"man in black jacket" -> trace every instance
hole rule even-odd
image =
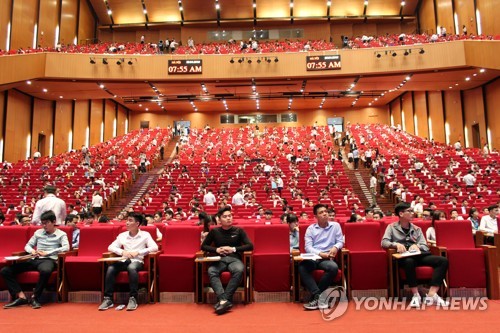
[[[209,267],[208,272],[210,284],[217,296],[218,300],[215,306],[215,313],[222,314],[228,311],[232,306],[232,298],[234,293],[240,284],[243,274],[245,268],[241,259],[241,253],[253,250],[253,245],[243,229],[232,226],[232,217],[231,208],[226,206],[218,211],[217,215],[219,218],[221,226],[211,230],[201,245],[202,250],[208,252],[216,253],[221,257],[220,261],[214,263]],[[220,276],[223,271],[229,271],[231,274],[231,278],[225,290],[221,284]]]

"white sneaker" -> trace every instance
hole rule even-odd
[[[409,305],[412,308],[420,308],[421,306],[421,298],[419,293],[415,293],[412,297],[412,298]]]
[[[444,307],[448,307],[449,306],[449,302],[441,298],[438,294],[433,294],[435,295],[431,296],[426,295],[425,300],[425,304],[428,306],[432,306],[432,305]]]

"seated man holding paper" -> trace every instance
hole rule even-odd
[[[56,216],[53,211],[49,210],[41,214],[40,219],[43,228],[36,231],[26,245],[24,249],[28,254],[28,256],[20,257],[28,260],[24,261],[19,261],[9,266],[4,267],[0,272],[6,283],[13,302],[4,305],[4,310],[22,305],[31,304],[33,309],[37,309],[41,307],[39,299],[42,294],[43,290],[47,284],[52,273],[57,268],[57,258],[59,253],[69,250],[69,244],[67,234],[56,227]],[[33,297],[29,301],[26,297],[15,277],[18,274],[27,271],[38,271],[40,275],[34,291]]]
[[[217,296],[218,301],[214,306],[216,314],[222,314],[228,311],[232,306],[232,299],[234,294],[241,282],[245,268],[241,259],[241,253],[253,250],[253,245],[246,233],[243,229],[232,225],[232,218],[231,207],[226,206],[220,209],[217,213],[221,226],[214,228],[210,231],[201,245],[201,249],[207,252],[216,253],[221,257],[219,261],[212,263],[208,269],[210,284]],[[221,284],[220,276],[223,271],[229,271],[231,274],[231,278],[225,290]]]
[[[144,266],[144,257],[150,253],[158,250],[158,246],[151,236],[149,232],[140,230],[139,227],[143,221],[142,215],[138,214],[130,214],[126,223],[127,231],[119,234],[114,242],[107,249],[120,257],[117,261],[108,266],[105,279],[104,298],[98,309],[103,311],[113,307],[113,295],[116,275],[122,271],[128,271],[130,291],[130,296],[126,311],[132,311],[137,309],[137,303],[139,272]]]
[[[305,235],[305,249],[307,253],[319,256],[319,260],[304,260],[299,264],[298,268],[301,279],[305,287],[311,294],[311,298],[309,302],[303,305],[306,310],[314,310],[319,309],[319,295],[328,288],[333,280],[338,274],[338,266],[334,259],[339,251],[343,248],[344,243],[342,231],[339,222],[328,222],[329,216],[327,206],[323,204],[317,204],[312,208],[318,223],[310,225],[307,229]],[[323,270],[324,273],[318,285],[312,275],[313,271],[319,269]]]
[[[414,214],[410,204],[403,202],[395,206],[395,214],[399,217],[399,221],[388,225],[384,234],[382,241],[382,246],[384,249],[393,248],[399,253],[405,256],[399,259],[399,265],[405,270],[407,282],[412,291],[413,295],[410,306],[418,308],[421,306],[421,298],[418,291],[416,273],[416,267],[423,266],[429,266],[433,267],[433,274],[430,283],[430,289],[424,300],[426,305],[433,305],[448,306],[448,302],[444,301],[437,293],[446,275],[448,264],[448,260],[440,256],[431,255],[424,235],[420,228],[411,223]]]

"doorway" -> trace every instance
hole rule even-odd
[[[174,134],[175,136],[184,135],[188,135],[190,132],[190,121],[186,121],[180,120],[182,121],[175,121],[173,122],[174,126]]]
[[[149,129],[149,121],[140,121],[140,128],[143,129]]]
[[[37,151],[40,152],[41,156],[46,156],[45,152],[46,142],[46,135],[42,133],[39,133],[38,136],[38,140]]]
[[[472,138],[473,148],[481,148],[481,144],[480,131],[479,124],[476,124],[472,125]]]

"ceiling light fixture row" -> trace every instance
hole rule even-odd
[[[326,98],[323,98],[319,106],[320,109],[324,107],[323,106],[326,100]]]
[[[236,62],[240,63],[240,64],[245,62],[245,61],[249,64],[255,62],[259,64],[263,62],[271,63],[273,61],[272,59],[273,57],[237,57],[235,58],[231,58],[229,62],[232,64]],[[274,56],[274,61],[275,63],[279,62],[279,58]]]
[[[131,66],[132,65],[136,62],[137,62],[137,58],[122,58],[110,57],[112,58],[104,57],[90,57],[90,61],[89,59],[90,64],[94,65],[98,62],[102,62],[102,64],[107,65],[112,61],[116,60],[116,64],[120,66],[121,65],[125,63],[126,63]]]
[[[421,55],[425,53],[425,50],[422,48],[407,48],[409,49],[395,50],[375,51],[374,54],[377,58],[381,58],[383,56],[381,55],[396,57],[398,54],[398,52],[402,53],[404,56],[408,56],[412,54],[419,54]]]

